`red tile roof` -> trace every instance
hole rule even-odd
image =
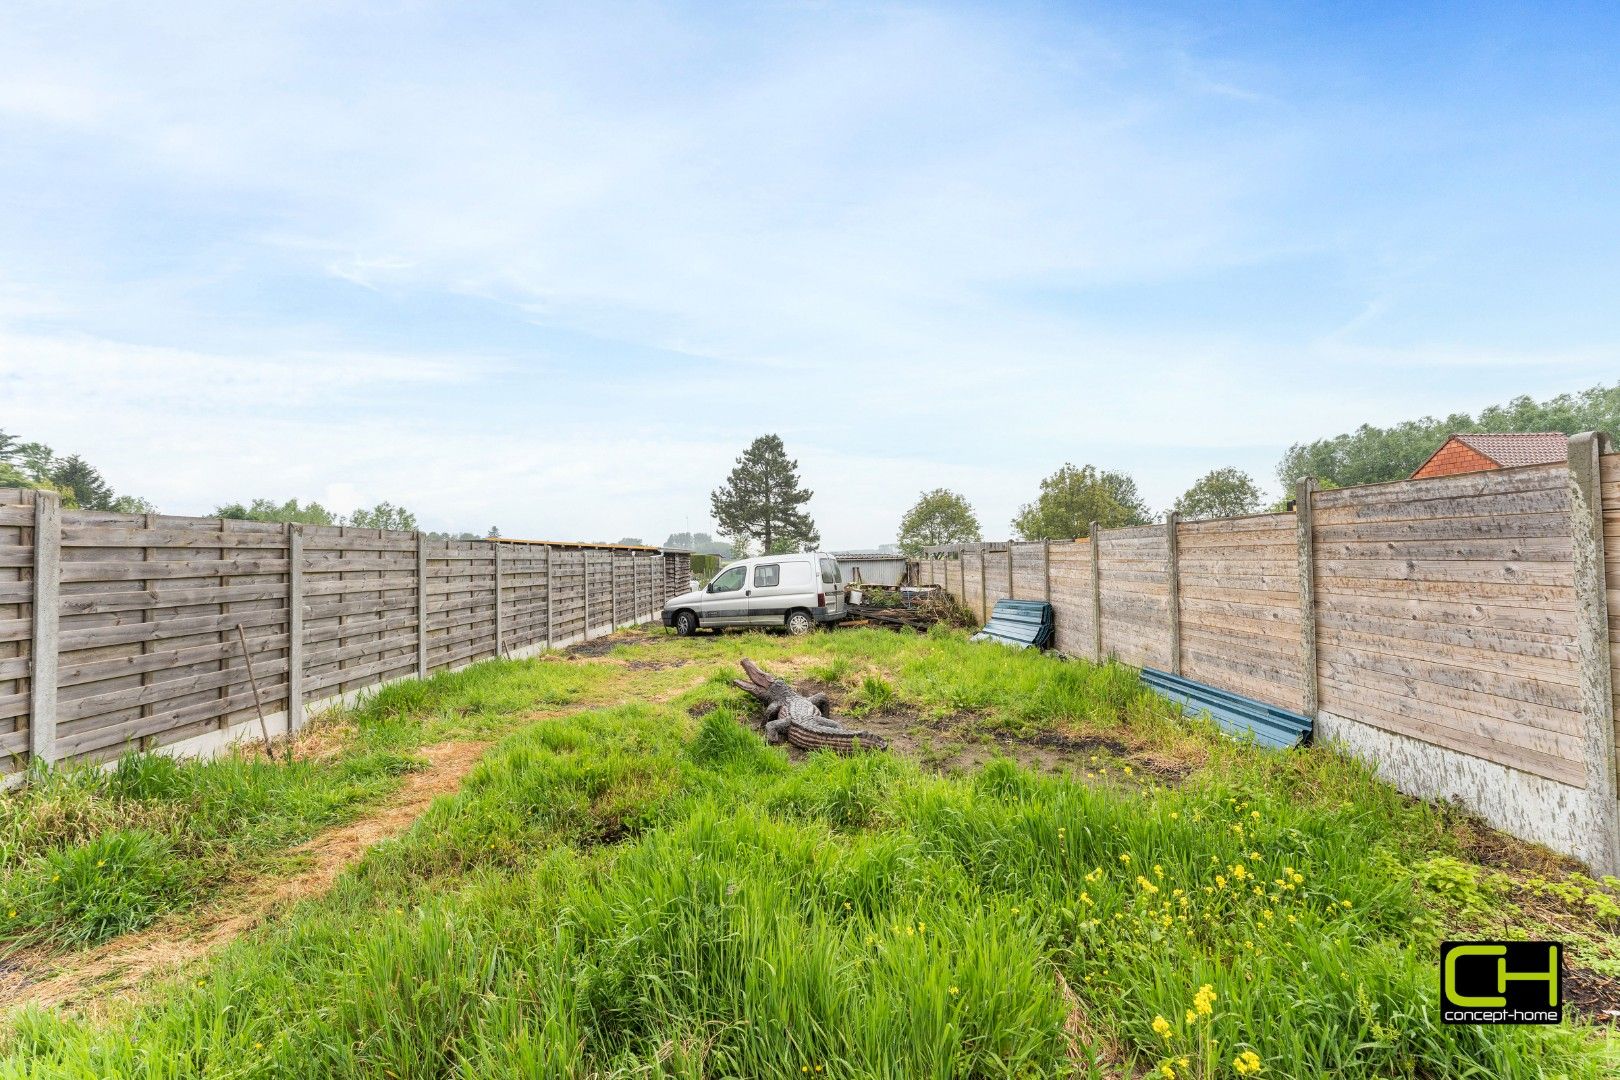
[[[1509,467],[1564,462],[1567,457],[1568,437],[1560,433],[1461,434],[1453,436],[1459,441],[1503,467]]]

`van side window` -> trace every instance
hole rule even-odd
[[[838,564],[834,559],[824,558],[820,560],[821,577],[824,584],[837,584],[840,580]]]
[[[755,588],[771,587],[778,586],[780,579],[780,568],[778,564],[762,564],[755,567],[753,584]]]
[[[710,585],[708,591],[711,593],[730,592],[741,588],[745,578],[747,570],[746,566],[736,566],[729,568],[717,577]]]

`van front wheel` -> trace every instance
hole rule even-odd
[[[786,629],[789,634],[795,636],[801,636],[811,633],[814,628],[814,621],[808,613],[802,610],[795,610],[788,615],[786,621]]]
[[[693,612],[684,610],[677,613],[674,622],[674,626],[678,635],[682,637],[691,636],[697,628],[697,619]]]

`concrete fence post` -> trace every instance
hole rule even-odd
[[[1100,566],[1100,531],[1096,520],[1088,523],[1088,544],[1090,551],[1090,568],[1092,599],[1094,660],[1100,665],[1103,661],[1103,638],[1101,581]]]
[[[1010,539],[1007,546],[1007,556],[1008,598],[1016,598],[1016,592],[1014,562],[1014,543]]]
[[[611,615],[613,630],[616,631],[620,625],[618,593],[618,576],[617,567],[619,563],[619,555],[617,551],[610,551],[609,558],[611,591]]]
[[[1317,649],[1317,611],[1315,581],[1313,499],[1317,484],[1315,478],[1305,477],[1297,481],[1295,501],[1301,654],[1301,710],[1303,714],[1314,718],[1319,710],[1319,695]]]
[[[1178,536],[1179,514],[1171,510],[1166,517],[1167,564],[1166,575],[1170,674],[1181,676],[1181,623],[1179,569],[1179,545]]]
[[[546,647],[549,651],[554,647],[555,579],[554,570],[553,545],[548,543],[545,547],[546,593]]]
[[[32,612],[32,637],[30,651],[30,691],[29,750],[34,761],[49,763],[57,761],[57,694],[59,643],[59,590],[61,531],[61,500],[56,492],[35,491]]]
[[[503,655],[504,641],[503,584],[503,545],[497,540],[493,545],[494,636],[494,654],[497,659]]]
[[[987,589],[987,576],[986,567],[989,551],[989,545],[982,542],[979,546],[980,564],[981,608],[981,622],[988,622],[990,610]]]
[[[428,556],[427,539],[419,530],[416,534],[416,575],[417,673],[419,679],[426,679],[429,674],[428,650],[429,626],[428,599],[429,593]]]
[[[288,575],[288,648],[287,652],[288,672],[288,731],[294,732],[300,729],[305,721],[303,676],[304,672],[304,571],[303,567],[304,533],[302,524],[289,524],[286,538]]]
[[[1614,723],[1613,678],[1606,577],[1606,564],[1600,458],[1609,449],[1607,436],[1600,432],[1586,432],[1571,436],[1568,445],[1568,471],[1579,665],[1578,699],[1583,722],[1586,788],[1595,830],[1587,859],[1597,874],[1620,874],[1620,805],[1617,801],[1617,768]]]
[[[584,619],[583,617],[582,640],[588,641],[590,637],[590,548],[581,548],[582,566],[582,588]]]
[[[1050,552],[1051,540],[1042,540],[1043,601],[1051,602]]]

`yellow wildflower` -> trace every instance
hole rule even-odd
[[[1152,1030],[1168,1041],[1172,1036],[1172,1025],[1161,1015],[1156,1015],[1152,1023]]]
[[[1121,852],[1118,857],[1122,863],[1129,864],[1131,860],[1131,855],[1127,852]]]
[[[1194,998],[1194,1007],[1200,1015],[1209,1015],[1212,1011],[1213,1002],[1217,1000],[1217,996],[1211,984],[1206,983],[1201,985]]]
[[[1234,1070],[1240,1075],[1246,1076],[1255,1074],[1261,1071],[1262,1065],[1260,1058],[1251,1050],[1245,1050],[1232,1059]]]
[[[949,987],[948,992],[954,996],[959,994],[959,988],[954,985]]]

